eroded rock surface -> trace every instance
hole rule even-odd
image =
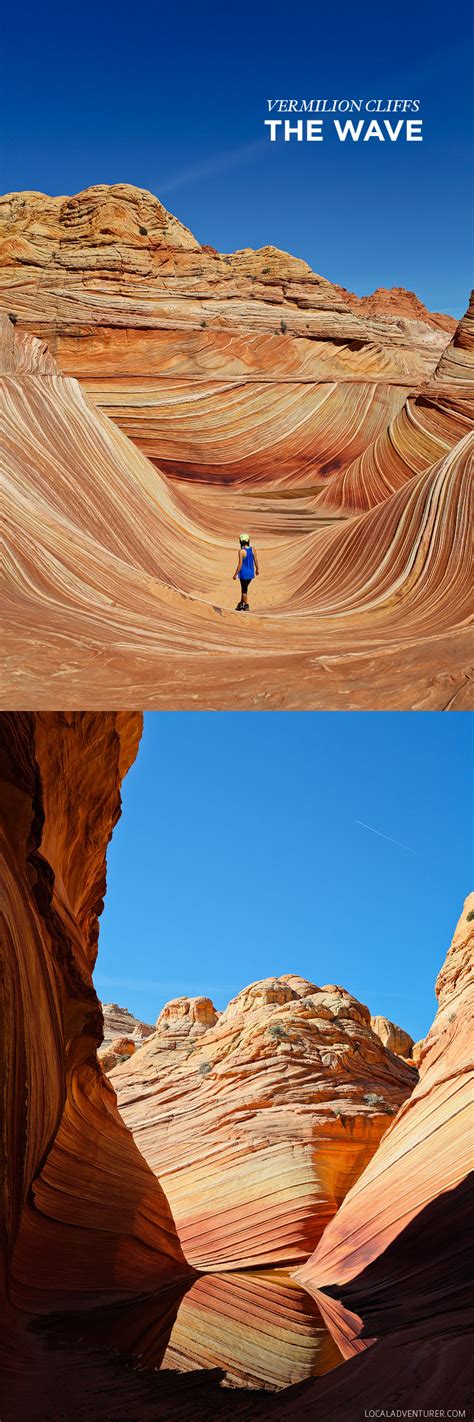
[[[387,1342],[389,1355],[398,1352],[401,1370],[414,1379],[418,1367],[438,1350],[445,1397],[450,1378],[454,1401],[472,1326],[472,1298],[465,1245],[467,1221],[472,1205],[472,1028],[474,981],[473,949],[474,937],[474,895],[469,896],[437,982],[438,1012],[419,1056],[419,1081],[388,1130],[367,1167],[347,1195],[311,1258],[296,1274],[299,1282],[313,1293],[345,1358],[368,1349],[368,1364],[361,1376],[375,1376],[381,1376],[384,1352],[377,1359],[381,1340]]]
[[[26,192],[6,196],[0,205],[0,296],[4,309],[14,313],[18,326],[46,339],[62,373],[78,377],[95,402],[164,472],[205,482],[314,488],[319,478],[348,467],[381,434],[403,404],[407,394],[432,372],[456,324],[451,319],[432,317],[412,293],[394,292],[359,300],[311,270],[307,263],[270,246],[223,255],[203,245],[148,192],[124,184],[94,187],[67,199]]]
[[[414,1070],[386,1050],[371,1028],[369,1010],[339,987],[320,987],[292,976],[265,980],[243,990],[219,1016],[206,999],[181,999],[168,1005],[158,1019],[156,1032],[135,1055],[118,1066],[111,1074],[121,1113],[146,1161],[158,1172],[172,1209],[186,1258],[202,1270],[223,1270],[288,1263],[307,1256],[354,1180],[358,1177],[416,1078]]]
[[[25,1367],[34,1366],[35,1344],[27,1329],[28,1315],[47,1314],[54,1310],[85,1309],[106,1301],[130,1298],[149,1288],[163,1288],[167,1296],[161,1348],[165,1349],[173,1311],[192,1276],[180,1247],[169,1205],[159,1183],[137,1149],[118,1112],[114,1093],[97,1062],[96,1049],[101,1039],[101,1011],[90,977],[96,959],[99,917],[104,903],[106,847],[120,812],[120,783],[136,754],[141,731],[140,715],[123,713],[24,713],[4,714],[0,719],[4,888],[2,950],[4,1041],[1,1088],[5,1109],[2,1181],[2,1336],[12,1351],[5,1363],[8,1393],[12,1399]]]
[[[412,1059],[414,1043],[410,1035],[401,1028],[392,1022],[384,1016],[371,1016],[371,1027],[377,1034],[388,1049],[405,1059]]]
[[[62,706],[118,704],[125,705],[241,707],[400,707],[435,708],[467,705],[470,697],[470,558],[469,527],[473,438],[469,433],[442,459],[357,518],[332,521],[303,532],[292,500],[293,535],[282,539],[282,507],[272,498],[254,518],[261,529],[273,527],[277,545],[260,550],[262,574],[252,591],[254,615],[244,623],[232,613],[235,524],[247,523],[248,508],[226,511],[213,494],[202,506],[169,482],[91,402],[77,382],[59,375],[44,344],[3,320],[6,475],[4,509],[7,581],[5,600],[5,704],[51,705],[51,691],[45,692],[44,665],[47,660],[50,685],[60,685]],[[74,481],[71,477],[71,438],[74,446]]]

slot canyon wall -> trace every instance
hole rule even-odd
[[[3,1014],[2,1091],[4,1118],[2,1161],[2,1340],[9,1340],[3,1378],[11,1394],[19,1383],[31,1345],[22,1328],[29,1316],[74,1308],[85,1309],[161,1287],[179,1299],[191,1280],[164,1192],[138,1151],[117,1110],[114,1093],[97,1062],[96,1049],[102,1035],[102,1016],[91,978],[97,950],[98,918],[103,905],[106,848],[120,811],[120,783],[136,754],[141,732],[141,717],[127,714],[5,713],[0,719],[4,885],[2,947]]]
[[[351,1358],[354,1395],[370,1405],[372,1378],[381,1398],[401,1377],[399,1399],[415,1397],[422,1386],[424,1404],[456,1407],[472,1400],[471,1350],[474,1320],[471,1267],[466,1247],[473,1207],[473,1092],[472,1029],[474,998],[474,894],[469,894],[437,983],[438,1012],[418,1056],[419,1081],[389,1128],[369,1164],[347,1196],[310,1259],[295,1276],[313,1294],[345,1358]],[[326,1395],[333,1400],[335,1418],[344,1417],[344,1372],[340,1401],[335,1390]]]

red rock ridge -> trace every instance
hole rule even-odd
[[[351,308],[371,316],[392,316],[396,319],[405,318],[420,321],[446,332],[450,335],[454,333],[457,323],[456,318],[446,313],[431,312],[413,292],[397,286],[389,289],[379,288],[369,295],[358,297],[352,292],[338,286],[335,288],[344,297]]]

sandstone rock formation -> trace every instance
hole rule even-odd
[[[4,321],[3,359],[8,473],[5,506],[8,590],[5,602],[5,704],[51,705],[51,686],[60,685],[62,705],[124,705],[248,707],[369,706],[463,707],[469,695],[469,501],[472,440],[468,434],[448,455],[362,516],[281,539],[281,507],[270,498],[260,513],[260,526],[273,525],[276,543],[261,554],[263,575],[253,595],[259,616],[246,625],[212,601],[229,602],[229,575],[235,559],[235,524],[243,521],[243,508],[234,509],[232,539],[227,515],[212,496],[207,505],[207,527],[191,497],[171,485],[125,436],[93,406],[76,381],[59,376],[43,344]],[[71,433],[74,441],[74,479],[71,483]],[[45,658],[49,668],[48,692],[44,687]],[[296,527],[301,514],[289,501]]]
[[[405,1059],[412,1059],[414,1043],[410,1035],[384,1016],[371,1016],[371,1022],[372,1030],[376,1032],[386,1047],[391,1051]]]
[[[371,1028],[369,1010],[339,987],[318,988],[303,979],[282,977],[258,982],[241,992],[218,1017],[207,1002],[197,1031],[195,1002],[181,999],[165,1008],[158,1021],[156,1032],[137,1053],[111,1071],[120,1111],[146,1161],[157,1172],[171,1206],[185,1256],[196,1267],[206,1271],[284,1264],[306,1258],[346,1193],[372,1155],[392,1116],[413,1085],[416,1073],[386,1049]]]
[[[339,1365],[341,1356],[312,1297],[297,1286],[286,1270],[272,1269],[266,1272],[256,1270],[246,1273],[208,1275],[198,1279],[181,1303],[163,1362],[163,1368],[176,1368],[181,1372],[220,1367],[224,1370],[227,1385],[273,1390],[289,1387],[310,1377],[323,1375]],[[153,1360],[153,1342],[151,1337],[149,1357]]]
[[[414,1385],[417,1365],[437,1355],[446,1394],[451,1384],[451,1405],[455,1405],[458,1385],[464,1369],[472,1316],[466,1248],[467,1219],[472,1199],[472,1041],[474,920],[468,917],[474,905],[474,894],[467,901],[444,965],[437,979],[438,1013],[420,1052],[420,1080],[392,1123],[369,1164],[346,1197],[311,1258],[296,1274],[300,1283],[313,1293],[345,1358],[368,1350],[367,1366],[360,1376],[380,1378],[387,1354],[392,1374],[397,1355],[399,1371]]]
[[[131,1056],[137,1047],[142,1044],[153,1031],[153,1027],[138,1020],[126,1009],[122,1008],[116,1004],[101,1004],[103,1015],[103,1041],[98,1050],[98,1057],[103,1069],[107,1074],[125,1057]]]
[[[121,1038],[126,1038],[138,1045],[145,1041],[153,1033],[153,1025],[138,1020],[127,1008],[123,1008],[113,1002],[109,1004],[101,1004],[103,1016],[103,1042],[98,1054],[106,1047],[110,1047],[114,1040]]]
[[[447,317],[443,328],[410,293],[392,294],[391,302],[370,307],[311,271],[307,263],[271,247],[224,255],[204,246],[149,193],[126,185],[96,186],[68,199],[30,193],[9,194],[0,205],[0,293],[3,309],[13,312],[20,327],[45,339],[63,374],[77,376],[94,400],[164,472],[210,481],[314,487],[318,477],[341,469],[362,454],[400,409],[408,392],[431,374],[455,324]]]
[[[120,783],[137,752],[141,726],[138,714],[32,713],[5,714],[0,720],[1,743],[3,898],[2,971],[4,1027],[1,1088],[5,1111],[3,1132],[1,1297],[3,1373],[11,1406],[28,1360],[34,1369],[35,1343],[25,1329],[29,1316],[133,1297],[146,1289],[164,1288],[162,1352],[178,1302],[193,1275],[184,1259],[164,1190],[139,1153],[118,1112],[114,1094],[97,1063],[96,1048],[101,1039],[101,1011],[90,979],[97,951],[98,920],[103,904],[106,847],[120,812]]]
[[[405,326],[408,321],[419,322],[447,332],[449,336],[453,335],[457,324],[455,319],[447,314],[430,312],[414,293],[398,287],[389,289],[379,288],[369,295],[359,298],[353,293],[336,286],[336,290],[344,297],[353,310],[374,318],[383,317],[386,324],[387,317],[391,317],[395,323]]]
[[[216,1257],[227,1239],[241,1258],[247,1241],[239,1226],[239,1208],[247,1213],[249,1242],[271,1253],[271,1237],[290,1224],[293,1242],[312,1232],[305,1207],[308,1197],[330,1223],[302,1273],[304,1286],[279,1267],[231,1277],[218,1259],[211,1276],[197,1278],[184,1259],[166,1194],[121,1120],[114,1094],[96,1060],[103,1019],[91,980],[105,885],[105,850],[120,810],[120,783],[137,750],[141,718],[127,713],[22,713],[0,717],[3,882],[2,984],[4,1020],[1,1091],[4,1104],[0,1273],[0,1384],[4,1422],[43,1422],[60,1409],[64,1422],[102,1422],[105,1414],[131,1422],[189,1422],[189,1418],[270,1422],[353,1422],[355,1411],[384,1406],[469,1408],[471,1297],[466,1279],[469,1197],[474,896],[469,898],[438,981],[438,1016],[420,1051],[420,1080],[407,1100],[415,1074],[373,1031],[367,1010],[339,988],[319,988],[292,975],[252,985],[219,1016],[208,999],[177,999],[160,1014],[156,1030],[114,1076],[134,1079],[145,1114],[156,1098],[158,1132],[169,1140],[163,1159],[170,1181],[184,1136],[192,1143],[186,1229]],[[237,1168],[237,1142],[244,1154],[251,1144],[254,1188],[245,1198]],[[219,1169],[227,1172],[231,1201],[225,1213],[216,1183]],[[269,1169],[262,1209],[258,1210],[259,1171],[266,1158]],[[291,1212],[288,1199],[304,1179],[300,1209]],[[206,1162],[198,1199],[199,1133]],[[384,1114],[404,1101],[395,1118]],[[340,1350],[349,1360],[336,1370]],[[284,1389],[270,1397],[261,1388]]]
[[[472,432],[474,417],[474,293],[472,293],[468,311],[460,323],[433,373],[420,390],[412,393],[390,422],[387,429],[370,444],[361,456],[346,464],[344,471],[331,481],[318,498],[319,509],[367,510],[384,501],[416,475],[428,470],[451,450],[456,452],[459,443]]]

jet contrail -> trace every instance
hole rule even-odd
[[[247,144],[216,154],[204,161],[169,177],[160,182],[159,193],[165,195],[189,184],[206,179],[251,160],[261,153],[268,151],[268,141],[264,139],[257,139]]]
[[[413,852],[410,847],[387,835],[362,821],[355,819],[355,823],[356,823],[369,830],[373,833],[406,850],[409,852]]]

